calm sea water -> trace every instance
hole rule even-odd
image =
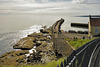
[[[62,5],[58,6],[56,4],[56,7],[43,8],[39,9],[39,8],[36,10],[34,10],[33,13],[32,12],[24,13],[16,13],[8,14],[10,13],[3,14],[5,13],[1,14],[0,15],[0,55],[1,55],[6,52],[9,51],[13,50],[13,49],[12,45],[19,41],[21,38],[25,37],[29,34],[34,33],[32,32],[37,32],[39,31],[36,31],[40,29],[42,25],[51,25],[55,22],[61,18],[64,18],[65,20],[64,24],[62,25],[62,29],[66,31],[71,30],[87,30],[85,29],[72,28],[69,23],[78,22],[84,23],[82,22],[88,23],[88,17],[75,17],[73,16],[86,15],[100,15],[100,8],[100,4],[68,4],[64,3],[63,7]],[[37,11],[37,12],[34,12],[35,11]],[[3,11],[5,11],[4,9]],[[39,13],[38,11],[40,11]]]

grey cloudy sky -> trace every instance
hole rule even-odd
[[[100,3],[100,0],[0,0],[0,12],[1,16],[3,13],[4,15],[7,14],[17,14],[28,13],[32,13],[45,12],[43,13],[48,12],[59,12],[63,11],[64,13],[65,9],[67,11],[69,9],[73,9],[78,7],[77,4],[89,4],[87,3],[91,4],[95,4],[93,3],[97,4]],[[83,8],[81,8],[79,6],[78,10],[79,8],[81,9]]]
[[[100,0],[0,0],[0,4],[12,4],[10,3],[20,4],[33,3],[39,3],[52,2],[75,2],[88,3],[100,3]]]

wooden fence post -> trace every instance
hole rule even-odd
[[[68,62],[69,64],[72,59],[72,55],[70,55],[68,59]]]
[[[69,63],[69,57],[67,57],[67,66]]]
[[[64,67],[66,67],[66,59],[64,59]]]
[[[61,63],[61,67],[63,67],[63,60]]]
[[[74,56],[76,56],[76,51],[74,49],[73,53],[74,51]]]

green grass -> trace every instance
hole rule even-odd
[[[67,40],[71,46],[75,49],[78,49],[76,48],[80,47],[88,42],[94,40],[92,39],[80,39],[74,40],[66,38],[65,40]]]
[[[11,65],[5,66],[7,65],[1,66],[0,67],[57,67],[57,64],[61,64],[61,61],[64,61],[64,58],[60,58],[59,60],[55,61],[55,60],[46,64],[41,64],[29,65],[25,65],[17,66]]]

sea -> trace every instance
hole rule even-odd
[[[34,2],[30,3],[26,3],[26,2],[23,4],[19,3],[18,1],[17,5],[15,1],[14,4],[12,1],[10,2],[7,1],[6,3],[2,0],[4,2],[0,2],[0,55],[5,54],[3,53],[8,52],[14,50],[13,47],[13,45],[17,43],[19,40],[25,37],[27,37],[28,34],[33,34],[31,33],[35,32],[39,33],[39,31],[42,27],[42,26],[46,25],[44,26],[50,26],[58,20],[62,18],[65,20],[65,21],[62,26],[61,29],[65,31],[72,30],[74,30],[79,31],[77,30],[84,31],[88,31],[88,29],[76,28],[71,27],[70,23],[88,23],[89,19],[88,17],[78,17],[76,16],[93,15],[100,15],[100,5],[97,1],[97,3],[92,2],[91,4],[91,2],[83,3],[86,1],[82,2],[75,2],[71,0],[70,2],[52,2],[48,3],[47,1],[42,3],[39,2],[39,3]],[[18,0],[14,0],[16,1]]]

